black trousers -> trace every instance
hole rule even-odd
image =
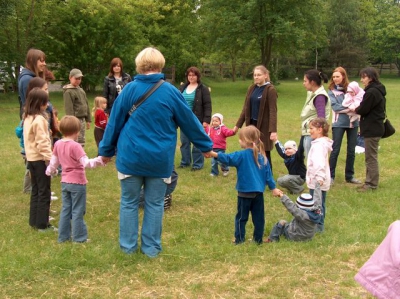
[[[51,196],[51,178],[45,174],[46,166],[44,161],[29,161],[28,166],[31,176],[31,182],[32,188],[30,202],[30,208],[29,225],[37,229],[46,229],[49,225],[49,215]]]

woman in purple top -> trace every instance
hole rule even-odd
[[[302,136],[300,141],[303,145],[305,151],[305,155],[307,158],[311,145],[311,140],[309,129],[309,123],[314,119],[318,117],[322,117],[328,120],[331,111],[329,96],[324,88],[323,83],[328,83],[328,76],[322,72],[314,69],[305,72],[303,84],[307,91],[307,96],[306,101],[303,108],[300,116],[302,123]]]

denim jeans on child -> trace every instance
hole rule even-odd
[[[252,220],[254,227],[253,237],[253,241],[257,243],[262,243],[262,239],[264,232],[265,223],[264,212],[264,200],[263,193],[259,193],[253,198],[247,198],[238,196],[237,209],[237,213],[235,219],[235,243],[237,244],[245,242],[245,236],[246,232],[245,227],[249,217],[250,211],[252,215]]]
[[[139,214],[139,203],[141,187],[144,186],[144,211],[141,235],[141,251],[149,257],[156,257],[162,249],[161,243],[162,221],[164,210],[164,197],[167,185],[162,178],[145,177],[135,176],[131,176],[121,180],[120,226],[120,246],[123,251],[127,253],[132,253],[137,250],[138,246]]]
[[[285,224],[282,224],[280,220],[279,222],[275,224],[270,233],[269,238],[270,240],[274,241],[278,241],[280,240],[280,236],[284,235],[285,238],[289,240],[290,240],[289,236],[287,231],[289,227],[288,223],[285,220]]]
[[[181,147],[180,146],[181,156],[182,156],[180,165],[183,166],[190,166],[193,158],[193,161],[192,168],[199,169],[203,168],[204,164],[204,157],[201,151],[194,146],[183,132],[180,129],[180,133]]]
[[[58,232],[59,231],[58,242],[63,242],[68,241],[72,239],[73,242],[86,242],[88,235],[87,228],[86,224],[84,220],[84,216],[86,212],[86,185],[62,183],[62,206],[60,216]]]
[[[224,173],[225,172],[229,171],[229,167],[227,165],[223,164],[220,162],[218,162],[217,158],[212,158],[211,165],[211,174],[216,175],[216,176],[220,174],[219,173],[218,165],[221,165],[221,169]],[[218,149],[214,148],[213,151],[219,153],[225,153],[225,150],[221,149]]]

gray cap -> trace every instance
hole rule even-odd
[[[82,72],[78,69],[75,68],[71,70],[69,75],[70,79],[71,77],[78,78],[83,77],[83,76]]]

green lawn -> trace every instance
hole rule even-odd
[[[355,191],[355,186],[344,183],[345,146],[339,158],[335,185],[327,194],[326,232],[316,236],[312,242],[296,243],[285,241],[257,246],[249,242],[239,246],[232,246],[236,205],[236,173],[233,168],[228,177],[209,177],[211,160],[207,160],[203,171],[193,173],[186,169],[180,170],[178,185],[173,195],[173,208],[165,213],[163,232],[163,250],[158,258],[150,259],[141,254],[126,255],[120,251],[118,242],[119,200],[120,189],[113,161],[103,168],[87,170],[88,184],[87,213],[85,218],[88,226],[91,242],[86,244],[58,244],[56,233],[41,234],[31,229],[28,224],[29,196],[21,192],[24,167],[14,129],[19,124],[17,94],[0,94],[1,151],[0,220],[2,228],[0,263],[0,298],[317,298],[373,298],[354,281],[353,277],[386,235],[387,227],[400,216],[399,193],[399,132],[380,143],[379,159],[381,168],[380,188],[376,192],[360,194]],[[278,86],[278,134],[281,140],[300,139],[300,114],[306,93],[300,81],[283,81]],[[245,93],[250,82],[207,82],[212,89],[213,112],[224,114],[224,122],[229,128],[233,127],[241,110]],[[395,127],[400,129],[400,104],[396,95],[400,94],[400,79],[384,78],[383,82],[388,89],[387,108],[389,117]],[[265,191],[266,219],[266,235],[278,220],[291,218],[279,200]],[[59,177],[52,179],[52,190],[60,197],[50,208],[57,211],[54,223],[56,227],[61,204],[60,181]],[[275,178],[286,172],[282,159],[273,150],[272,157]],[[90,158],[97,154],[92,128],[87,134],[86,150]],[[357,155],[355,165],[357,178],[365,179],[364,155]],[[63,116],[62,94],[56,92],[50,94],[51,101]],[[237,136],[228,139],[228,152],[240,149]],[[247,225],[247,238],[251,238],[252,222]],[[177,146],[175,165],[179,165],[180,153]],[[88,95],[91,106],[95,95]]]

